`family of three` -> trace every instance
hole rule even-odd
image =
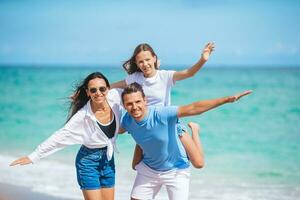
[[[132,136],[136,144],[132,165],[137,172],[131,193],[131,199],[135,200],[154,199],[162,186],[166,187],[169,199],[174,200],[184,200],[188,199],[190,168],[190,163],[197,168],[201,168],[204,163],[204,157],[199,135],[199,126],[192,122],[188,124],[192,132],[191,136],[178,119],[189,116],[199,115],[218,106],[236,101],[242,97],[251,93],[251,91],[246,91],[240,94],[216,99],[197,101],[190,104],[179,106],[170,106],[170,91],[175,82],[188,78],[197,73],[208,59],[214,48],[214,43],[209,43],[204,47],[201,57],[197,63],[190,68],[180,71],[159,70],[158,57],[148,44],[141,44],[137,46],[132,57],[122,65],[129,74],[126,79],[110,85],[106,77],[100,71],[89,74],[77,88],[72,98],[69,117],[64,126],[53,134],[41,144],[29,155],[18,159],[12,162],[10,166],[19,165],[24,165],[37,162],[38,160],[51,154],[69,145],[78,144],[82,145],[76,156],[76,164],[77,180],[85,200],[114,200],[115,175],[114,152],[117,135],[126,131]]]

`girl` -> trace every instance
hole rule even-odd
[[[133,54],[130,59],[124,62],[123,66],[129,75],[126,79],[112,84],[112,88],[123,88],[127,85],[136,82],[142,85],[144,91],[147,98],[148,105],[152,105],[167,106],[171,104],[170,98],[171,88],[176,82],[194,76],[201,68],[205,64],[214,48],[214,43],[209,42],[204,48],[200,59],[190,68],[180,71],[162,70],[158,70],[158,60],[157,56],[152,48],[149,44],[141,44],[136,47]],[[180,139],[184,146],[190,146],[192,150],[185,148],[193,166],[197,168],[203,167],[203,155],[201,145],[198,138],[198,133],[197,129],[191,127],[197,126],[193,123],[188,125],[192,128],[192,140],[186,139],[190,136],[186,133],[180,133],[182,130],[179,123],[178,131],[179,131]],[[142,152],[138,145],[136,145],[132,166],[134,167],[142,158]],[[185,144],[188,141],[192,141],[190,142]]]
[[[34,163],[40,159],[49,155],[63,148],[68,145],[77,144],[82,144],[76,158],[76,163],[77,179],[85,200],[102,200],[100,199],[110,200],[114,200],[115,168],[113,151],[116,138],[119,128],[119,121],[121,116],[120,97],[116,90],[109,90],[110,86],[106,77],[98,71],[87,76],[83,82],[76,89],[76,96],[71,103],[70,110],[70,116],[65,125],[35,149],[35,151],[28,156],[20,158],[11,163],[11,166],[18,165],[24,165]]]

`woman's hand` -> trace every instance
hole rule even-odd
[[[14,161],[10,164],[10,166],[21,165],[33,164],[32,163],[32,161],[28,158],[30,157],[25,156],[27,157],[22,157]]]

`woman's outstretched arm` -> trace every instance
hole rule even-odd
[[[83,132],[85,131],[85,127],[83,123],[82,123],[84,115],[78,112],[64,125],[64,127],[60,129],[53,134],[36,148],[30,155],[22,157],[14,161],[10,164],[10,166],[19,165],[24,165],[37,162],[37,161],[58,151],[66,147],[67,146],[75,144],[82,144],[83,142],[83,137],[84,139]]]

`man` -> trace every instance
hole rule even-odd
[[[184,106],[148,107],[146,98],[141,86],[136,83],[132,83],[125,88],[122,93],[122,100],[124,107],[127,111],[121,118],[121,127],[129,132],[133,138],[143,151],[143,157],[141,162],[136,166],[137,174],[131,195],[131,200],[153,199],[164,184],[168,193],[169,199],[174,200],[187,200],[189,188],[189,161],[186,152],[191,152],[192,145],[190,145],[191,140],[179,140],[179,137],[186,137],[185,134],[178,136],[176,129],[178,118],[189,116],[197,115],[221,105],[235,101],[246,95],[251,93],[251,91],[246,91],[243,93],[233,96],[210,100],[200,101]]]

